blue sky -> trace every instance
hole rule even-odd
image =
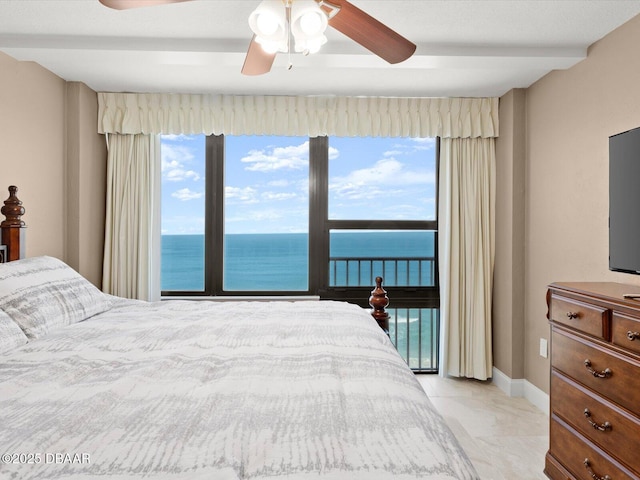
[[[435,140],[402,138],[342,138],[334,137],[330,139],[329,164],[329,217],[335,219],[435,219]],[[273,233],[306,232],[308,221],[308,141],[307,137],[225,136],[225,233]],[[162,234],[202,234],[204,230],[205,154],[205,136],[168,135],[162,137]]]

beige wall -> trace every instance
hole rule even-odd
[[[525,221],[524,216],[526,151],[525,134],[525,90],[520,89],[509,92],[500,99],[500,136],[496,142],[496,220],[496,254],[494,276],[493,309],[493,332],[494,366],[510,378],[524,378],[524,285]]]
[[[65,170],[65,82],[49,71],[32,62],[20,62],[0,52],[0,193],[2,201],[8,196],[6,188],[10,185],[18,186],[18,196],[23,202],[27,212],[23,218],[27,225],[26,250],[29,256],[46,254],[64,258],[64,193],[63,186]]]
[[[96,93],[85,85],[77,82],[67,83],[67,120],[66,143],[67,147],[66,184],[66,231],[65,256],[68,263],[96,285],[102,285],[102,264],[104,240],[106,185],[106,146],[104,136],[97,134],[98,105]]]
[[[608,136],[640,125],[640,15],[593,45],[589,50],[587,59],[570,69],[550,73],[526,90],[526,107],[525,130],[526,154],[524,228],[526,234],[524,262],[524,379],[548,392],[549,378],[549,361],[539,356],[539,339],[549,337],[545,298],[546,286],[553,281],[615,281],[640,285],[640,276],[609,272],[608,264]],[[508,144],[522,140],[516,122],[504,129],[501,117],[501,131],[512,135],[499,139],[504,145],[499,153],[498,165],[511,162]],[[504,236],[512,219],[508,215],[504,218],[497,217],[498,236]],[[497,252],[497,264],[503,268],[512,252],[506,250]],[[501,359],[509,353],[502,341],[494,358]],[[511,93],[502,97],[507,112]],[[511,301],[496,298],[498,308]],[[498,198],[509,197],[509,192],[503,191]],[[513,329],[520,321],[516,318]]]
[[[16,185],[26,210],[23,219],[26,223],[26,256],[49,255],[63,259],[96,284],[100,285],[103,239],[106,150],[103,137],[96,133],[97,103],[96,93],[81,84],[67,82],[33,62],[20,62],[0,51],[0,192],[7,192],[8,185]],[[2,201],[9,193],[0,193]]]

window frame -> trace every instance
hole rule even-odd
[[[366,286],[329,286],[330,231],[335,230],[429,230],[434,232],[434,247],[435,277],[433,286],[396,286],[390,287],[393,291],[391,308],[395,305],[404,308],[439,308],[438,223],[437,219],[438,205],[438,169],[440,138],[436,137],[435,167],[436,179],[435,204],[436,220],[361,220],[329,219],[328,208],[328,157],[329,137],[320,137],[325,142],[323,146],[326,153],[323,163],[317,162],[312,162],[316,175],[320,177],[324,174],[323,182],[318,185],[324,203],[317,205],[316,217],[310,215],[310,223],[317,223],[319,240],[321,248],[316,259],[321,265],[319,276],[320,280],[317,291],[321,299],[346,301],[357,304],[363,307],[368,307],[368,299],[371,289],[376,285]]]
[[[434,232],[435,277],[433,286],[417,287],[393,286],[392,306],[414,308],[439,308],[438,217],[438,164],[440,139],[436,136],[436,208],[436,220],[343,220],[329,219],[328,205],[329,187],[329,137],[309,137],[309,166],[308,289],[292,291],[254,290],[249,291],[225,290],[223,283],[224,233],[225,149],[225,135],[208,135],[205,139],[205,206],[204,291],[162,291],[162,296],[200,297],[297,296],[318,295],[320,299],[348,301],[368,308],[368,298],[373,286],[343,286],[337,287],[329,285],[329,266],[330,230],[429,230]]]

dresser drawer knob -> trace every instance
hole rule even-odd
[[[609,475],[599,476],[591,469],[590,462],[588,458],[585,458],[583,462],[590,476],[595,480],[611,480],[611,478]]]
[[[627,336],[630,341],[634,341],[636,339],[640,339],[640,332],[636,332],[628,331],[627,334]]]
[[[579,318],[580,314],[579,312],[570,312],[572,311],[568,312],[567,311],[566,316],[570,319],[575,319]]]
[[[611,377],[612,373],[611,369],[607,368],[604,370],[599,372],[595,370],[591,367],[591,362],[588,358],[584,362],[584,364],[587,370],[595,377],[602,378],[606,378]]]
[[[589,424],[595,429],[604,432],[609,431],[613,428],[612,427],[611,423],[607,421],[602,424],[598,424],[591,419],[591,413],[589,409],[585,408],[584,412],[584,416],[585,416]]]

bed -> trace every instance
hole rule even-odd
[[[0,267],[0,479],[90,479],[98,477],[117,479],[199,480],[280,479],[479,479],[470,461],[386,335],[369,312],[351,303],[328,301],[197,301],[175,300],[150,303],[105,295],[59,259],[46,256],[15,260]]]

